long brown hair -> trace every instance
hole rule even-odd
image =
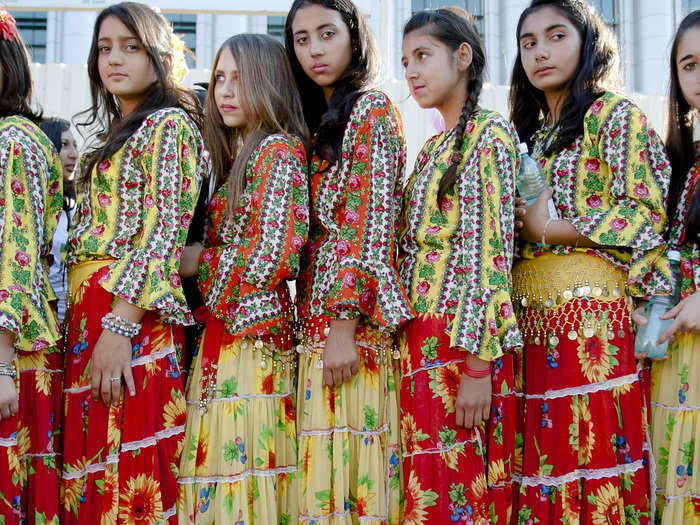
[[[301,101],[290,65],[282,45],[270,36],[259,34],[240,34],[227,39],[218,51],[213,65],[206,101],[206,119],[204,127],[205,144],[211,156],[212,164],[218,187],[228,180],[227,200],[229,214],[236,207],[245,188],[245,173],[251,154],[265,137],[277,133],[298,137],[308,146],[309,133],[304,119]],[[224,123],[215,101],[216,71],[223,49],[229,49],[238,67],[241,103],[248,117],[245,129],[227,127]]]
[[[159,109],[170,107],[177,107],[186,111],[199,127],[202,121],[200,105],[191,91],[179,86],[164,63],[165,58],[172,53],[173,32],[169,23],[162,15],[146,5],[134,2],[124,2],[106,8],[100,12],[95,22],[92,41],[87,66],[90,82],[92,106],[82,114],[87,118],[77,125],[96,132],[96,137],[100,144],[88,154],[84,178],[90,178],[94,165],[110,157],[119,150],[130,136],[137,130],[148,115]],[[98,67],[99,48],[98,41],[101,24],[108,16],[114,16],[126,26],[143,47],[148,56],[156,74],[157,79],[147,90],[141,103],[127,116],[122,118],[121,112],[117,98],[106,89],[101,80]]]

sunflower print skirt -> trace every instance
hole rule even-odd
[[[176,524],[177,476],[185,429],[185,400],[179,361],[184,345],[184,331],[182,327],[163,323],[152,311],[143,316],[141,333],[132,339],[132,371],[137,395],[130,397],[123,386],[120,405],[106,407],[102,401],[93,401],[88,375],[92,350],[101,333],[101,317],[111,309],[113,296],[100,286],[99,279],[109,269],[105,267],[94,273],[79,286],[68,314],[66,332],[67,336],[64,395],[63,452],[62,494],[63,510],[61,524],[93,523],[105,525],[121,523]]]
[[[652,365],[652,388],[651,401],[652,441],[656,463],[657,507],[657,520],[664,525],[700,524],[700,472],[696,472],[696,459],[700,459],[700,376],[700,334],[679,333],[669,347],[669,359],[665,361],[655,361]]]
[[[188,380],[187,393],[187,420],[185,444],[180,471],[178,509],[180,524],[283,525],[295,524],[297,517],[297,451],[295,413],[296,381],[296,357],[292,327],[275,336],[241,337],[229,334],[220,320],[209,316]]]
[[[401,494],[398,393],[396,388],[398,377],[398,356],[394,351],[393,338],[369,326],[359,324],[355,337],[359,356],[359,371],[351,380],[336,388],[323,387],[323,360],[324,334],[330,323],[329,317],[315,317],[302,321],[299,363],[297,412],[299,450],[300,494],[299,523],[318,525],[347,525],[360,523],[364,525],[399,524]]]
[[[421,315],[400,329],[398,338],[402,365],[401,392],[401,428],[405,504],[404,523],[410,525],[446,523],[507,524],[511,518],[514,490],[513,472],[515,444],[516,401],[513,379],[513,359],[509,354],[493,362],[491,419],[476,429],[468,430],[456,425],[455,402],[465,361],[465,352],[450,347],[449,334],[445,332],[450,317],[443,315]]]
[[[634,339],[630,327],[630,303],[624,292],[626,274],[601,259],[583,254],[550,255],[532,260],[520,260],[513,268],[514,298],[521,332],[526,340],[522,362],[516,368],[516,382],[523,392],[524,418],[518,442],[522,442],[522,473],[518,498],[518,524],[540,523],[645,524],[651,521],[648,430],[645,405],[648,397],[634,353]]]
[[[0,475],[0,524],[58,524],[59,516],[60,447],[60,425],[61,415],[60,394],[63,383],[63,356],[57,348],[50,347],[31,352],[19,352],[14,363],[19,373],[15,383],[19,398],[19,411],[14,417],[0,421]]]

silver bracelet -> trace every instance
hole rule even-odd
[[[549,226],[552,222],[557,220],[557,219],[550,217],[549,217],[545,223],[543,230],[541,241],[542,246],[543,245],[547,245],[546,238],[547,230]]]
[[[17,375],[17,370],[14,364],[5,362],[0,362],[0,376],[8,376],[12,378],[12,379],[16,379]]]
[[[110,312],[104,316],[101,321],[101,327],[108,330],[131,339],[140,333],[141,328],[141,324],[128,320],[122,318]]]

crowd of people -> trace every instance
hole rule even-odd
[[[205,96],[183,87],[183,46],[162,14],[142,3],[126,2],[104,8],[97,17],[87,62],[93,105],[75,120],[88,137],[80,160],[69,121],[44,118],[32,103],[32,80],[27,52],[11,15],[0,7],[0,522],[8,524],[518,524],[688,524],[700,521],[700,482],[694,474],[700,430],[700,168],[693,128],[700,105],[700,11],[691,12],[680,24],[671,48],[668,129],[665,144],[621,87],[618,44],[612,32],[583,0],[535,0],[519,15],[508,118],[478,105],[486,68],[484,45],[471,15],[453,7],[417,12],[404,25],[401,58],[409,91],[421,108],[436,108],[446,127],[426,142],[413,164],[407,163],[402,115],[378,85],[379,57],[367,23],[351,0],[294,0],[285,22],[284,46],[267,35],[239,34],[224,41],[216,56]],[[657,342],[672,341],[661,359],[635,352],[635,327],[648,325],[648,302],[675,289],[681,297],[663,317],[672,322]],[[528,147],[550,186],[530,204],[516,195],[523,141]],[[680,274],[673,274],[669,253],[680,252]]]

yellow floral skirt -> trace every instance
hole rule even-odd
[[[330,320],[324,318],[312,318],[302,322],[302,342],[300,346],[298,408],[300,494],[299,523],[345,525],[361,523],[365,525],[399,523],[402,486],[400,467],[398,386],[400,374],[392,339],[370,327],[361,325],[356,332],[359,358],[359,370],[352,380],[336,388],[323,387],[323,364],[324,332]]]
[[[236,337],[224,332],[212,342],[213,321],[208,321],[188,379],[186,437],[180,467],[178,502],[179,524],[190,524],[270,525],[295,523],[297,518],[297,448],[294,410],[296,359],[293,345],[279,342],[288,338],[271,338]],[[213,360],[207,357],[213,351]]]
[[[683,333],[670,346],[669,359],[665,361],[655,361],[652,365],[652,391],[651,400],[652,442],[656,461],[657,519],[664,525],[700,524],[700,468],[694,460],[700,460],[700,377],[700,334]]]

